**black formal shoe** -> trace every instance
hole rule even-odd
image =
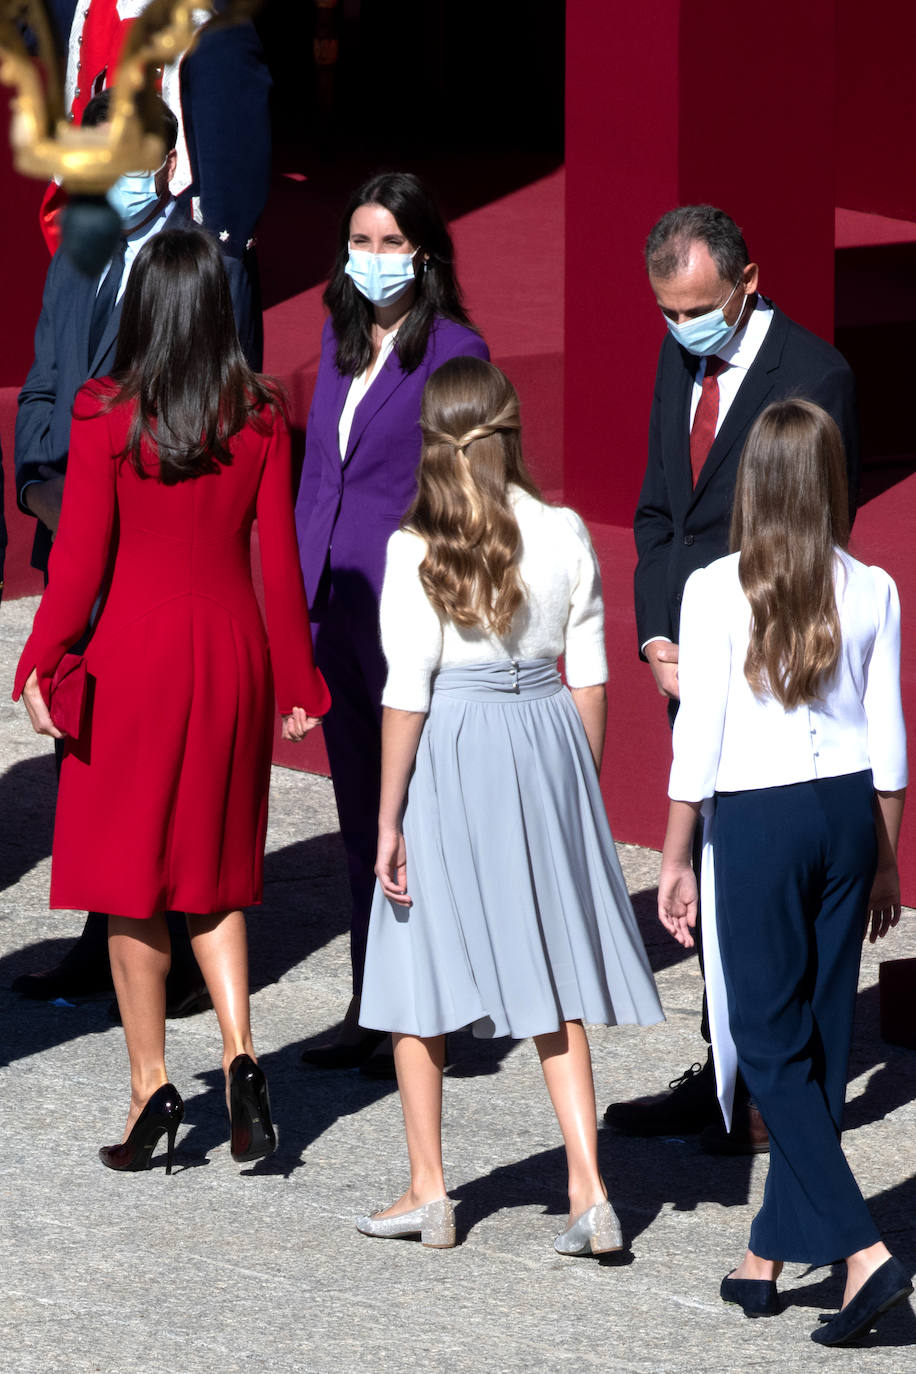
[[[358,1068],[368,1060],[385,1037],[385,1032],[363,1029],[359,1040],[349,1043],[337,1042],[305,1049],[301,1055],[302,1062],[320,1069],[333,1070]]]
[[[720,1296],[723,1301],[741,1306],[745,1316],[751,1318],[775,1315],[780,1311],[776,1282],[772,1280],[760,1280],[738,1279],[727,1275],[722,1281],[720,1287]]]
[[[212,1009],[213,1003],[205,984],[177,986],[170,988],[167,978],[166,989],[166,1018],[175,1019],[186,1017]],[[109,1004],[108,1012],[110,1019],[116,1024],[121,1024],[121,1017],[117,999]]]
[[[48,1001],[60,998],[70,1001],[95,997],[112,992],[113,986],[107,957],[97,963],[77,961],[68,964],[66,957],[57,967],[43,972],[22,974],[12,981],[11,990],[25,998],[38,1001]]]
[[[870,1277],[847,1304],[823,1325],[811,1333],[811,1339],[816,1343],[833,1346],[846,1345],[867,1333],[878,1317],[913,1292],[913,1285],[907,1272],[897,1258],[889,1257]]]
[[[700,1147],[706,1153],[716,1155],[751,1155],[769,1152],[769,1135],[758,1108],[749,1100],[734,1104],[731,1131],[726,1131],[721,1112],[700,1134]]]
[[[141,1171],[151,1168],[153,1150],[163,1134],[167,1136],[166,1175],[171,1173],[175,1138],[184,1113],[184,1103],[173,1085],[166,1083],[155,1092],[147,1102],[125,1141],[119,1145],[99,1148],[99,1158],[106,1167],[119,1171]]]
[[[390,1036],[385,1036],[376,1049],[359,1067],[360,1074],[374,1080],[396,1080],[396,1071],[392,1044]]]
[[[268,1089],[264,1074],[259,1065],[246,1054],[241,1054],[232,1061],[228,1073],[230,1101],[231,1151],[233,1159],[239,1163],[256,1161],[273,1153],[277,1147],[277,1135],[271,1119]]]
[[[604,1115],[605,1122],[620,1134],[641,1137],[696,1134],[712,1122],[719,1111],[716,1095],[713,1061],[710,1055],[705,1065],[695,1063],[677,1079],[671,1081],[668,1092],[620,1103],[609,1104]]]

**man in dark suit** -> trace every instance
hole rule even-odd
[[[122,294],[133,260],[143,243],[168,225],[176,207],[169,190],[176,162],[175,145],[179,125],[169,109],[162,103],[162,133],[169,151],[151,186],[148,201],[125,226],[118,252],[99,278],[85,276],[61,249],[55,254],[48,271],[35,338],[35,358],[19,396],[15,435],[15,469],[19,508],[37,518],[31,565],[45,572],[60,513],[70,433],[72,405],[77,391],[89,378],[106,376],[114,362]],[[107,91],[92,99],[82,120],[89,128],[107,122],[109,99]],[[119,281],[109,281],[115,292],[102,319],[97,312],[106,285],[115,271]]]
[[[737,468],[747,434],[756,417],[770,402],[792,395],[810,399],[825,408],[838,423],[846,448],[851,512],[855,507],[860,472],[854,379],[848,364],[833,347],[792,321],[758,292],[759,271],[736,224],[722,211],[702,204],[670,211],[653,227],[646,244],[646,262],[650,284],[669,331],[660,351],[650,422],[648,464],[634,523],[638,557],[635,593],[639,653],[651,668],[659,693],[667,699],[672,722],[677,708],[678,625],[683,588],[690,573],[727,554]],[[695,1065],[671,1084],[670,1093],[609,1106],[604,1118],[618,1131],[636,1135],[702,1133],[702,1145],[711,1152],[744,1153],[767,1148],[766,1131],[746,1095],[737,1093],[733,1129],[726,1137],[717,1106],[711,1056],[703,1066]],[[709,1042],[704,999],[702,1033]]]

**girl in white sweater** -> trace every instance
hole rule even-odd
[[[603,613],[597,564],[585,526],[572,511],[544,505],[521,460],[517,395],[506,377],[489,363],[469,357],[446,362],[426,384],[421,420],[424,441],[415,502],[389,544],[380,615],[389,674],[383,700],[383,759],[376,888],[361,1005],[361,1025],[392,1032],[410,1162],[410,1186],[393,1205],[356,1223],[368,1236],[420,1235],[425,1244],[446,1247],[455,1244],[454,1214],[443,1177],[440,1126],[445,1033],[470,1025],[477,1036],[534,1037],[566,1147],[569,1170],[569,1226],[554,1244],[561,1254],[592,1254],[622,1248],[621,1232],[598,1167],[595,1100],[584,1021],[649,1024],[663,1017],[610,835],[598,785],[606,716]],[[563,652],[568,691],[555,662]]]

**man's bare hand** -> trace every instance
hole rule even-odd
[[[666,640],[653,640],[645,646],[645,653],[653,673],[659,693],[666,698],[679,700],[678,670],[678,645]]]
[[[52,467],[42,464],[39,469],[42,480],[29,484],[24,493],[24,502],[36,517],[50,529],[52,533],[56,533],[60,517],[65,478]]]

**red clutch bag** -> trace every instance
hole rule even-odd
[[[75,739],[79,737],[86,705],[88,676],[85,660],[82,655],[67,653],[62,658],[50,682],[48,708],[53,724],[66,735]]]

